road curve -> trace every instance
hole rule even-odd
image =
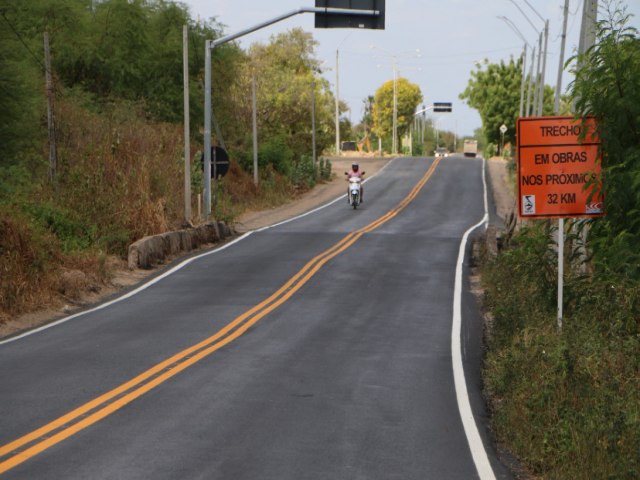
[[[74,478],[339,479],[511,478],[488,438],[479,377],[482,327],[477,307],[459,268],[459,303],[455,306],[456,273],[463,235],[477,232],[485,213],[482,160],[451,157],[438,161],[428,158],[400,158],[367,183],[365,203],[355,212],[343,200],[294,221],[251,233],[223,250],[200,256],[128,298],[26,337],[0,345],[0,470],[4,478]],[[456,354],[451,329],[458,339],[465,393],[455,384]],[[471,409],[467,418],[459,397],[463,395]],[[457,309],[461,334],[455,334]],[[476,424],[475,440],[468,435]]]

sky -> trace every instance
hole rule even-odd
[[[339,98],[351,108],[345,115],[356,125],[363,116],[363,99],[374,93],[384,82],[393,79],[393,63],[395,58],[399,75],[418,85],[423,93],[425,106],[437,102],[452,102],[452,113],[428,113],[440,129],[455,132],[459,136],[470,135],[482,125],[479,114],[458,98],[465,89],[477,62],[487,59],[493,63],[521,55],[524,43],[500,16],[507,17],[531,45],[537,45],[538,33],[545,25],[540,17],[549,20],[548,52],[545,83],[555,88],[560,54],[564,0],[527,0],[535,11],[528,6],[526,0],[386,0],[386,30],[333,29],[314,29],[314,14],[307,13],[295,16],[240,38],[239,43],[244,49],[255,42],[267,43],[271,36],[298,27],[312,33],[317,43],[316,56],[323,64],[324,75],[329,81],[334,92],[336,83],[336,51],[339,52]],[[190,8],[192,18],[209,19],[214,18],[225,26],[224,34],[236,33],[302,7],[315,7],[315,0],[180,0]],[[582,13],[582,0],[570,0],[565,60],[577,51]],[[633,16],[630,25],[640,29],[640,0],[618,0]],[[564,92],[571,79],[570,74],[565,70],[562,84]]]

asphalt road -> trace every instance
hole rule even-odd
[[[461,291],[461,325],[460,346],[468,396],[454,382],[456,346],[452,348],[456,268],[462,236],[485,215],[482,160],[451,157],[436,163],[432,158],[397,159],[366,185],[365,203],[354,212],[343,199],[319,211],[287,223],[250,234],[223,249],[195,258],[128,298],[25,337],[0,345],[0,470],[5,478],[34,479],[459,479],[512,477],[497,458],[486,429],[486,418],[480,393],[481,319],[465,279]],[[459,398],[470,404],[474,414],[464,429]],[[470,426],[477,426],[475,443]],[[482,470],[483,455],[490,467]],[[482,224],[471,235],[482,233]]]

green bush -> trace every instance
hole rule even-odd
[[[495,156],[497,151],[497,147],[496,145],[492,143],[488,143],[485,148],[483,154],[485,158],[491,158]]]
[[[547,222],[539,222],[515,236],[513,245],[484,266],[483,273],[487,306],[494,316],[487,334],[488,349],[483,376],[492,409],[492,422],[499,440],[508,446],[534,474],[547,478],[565,479],[586,478],[636,478],[640,467],[638,453],[640,449],[640,357],[640,283],[621,276],[593,277],[569,273],[565,280],[564,322],[562,332],[558,333],[556,323],[556,272],[550,250]]]
[[[271,138],[258,145],[258,165],[259,171],[265,170],[269,164],[274,168],[274,170],[283,175],[289,177],[291,176],[294,168],[294,153],[287,143],[286,139],[282,134]],[[239,154],[239,163],[246,172],[253,173],[253,150],[249,148]]]
[[[49,232],[32,224],[24,213],[18,210],[4,205],[0,205],[0,263],[2,270],[0,277],[0,323],[13,316],[31,308],[35,305],[41,306],[43,300],[50,298],[46,293],[51,282],[51,278],[57,266],[56,262],[59,256],[59,249],[56,241]]]
[[[103,251],[122,254],[122,252],[127,252],[128,247],[131,242],[131,232],[125,229],[114,229],[103,235],[97,239],[96,243]]]
[[[22,164],[18,164],[0,168],[0,203],[15,204],[28,199],[30,191],[34,188],[31,182],[31,175],[26,166]]]
[[[640,32],[635,28],[629,27],[630,17],[618,3],[606,4],[607,13],[598,25],[598,35],[596,45],[580,58],[580,68],[575,71],[575,80],[572,85],[572,95],[579,116],[590,115],[596,117],[598,133],[602,141],[603,159],[603,171],[602,186],[606,200],[606,216],[591,222],[590,241],[594,263],[600,272],[614,272],[640,279],[640,77],[637,73],[640,69]]]
[[[327,158],[321,157],[319,161],[319,176],[321,180],[326,181],[330,181],[332,177],[332,165],[331,161]]]
[[[640,205],[640,61],[640,36],[638,30],[626,26],[630,18],[618,2],[606,2],[595,46],[581,56],[571,89],[578,117],[594,116],[602,143],[602,185],[606,199],[606,217],[575,223],[585,235],[571,233],[567,238],[563,325],[560,333],[556,327],[556,268],[552,260],[549,222],[530,222],[514,239],[513,245],[484,266],[483,273],[487,305],[494,317],[488,330],[484,381],[493,411],[492,419],[497,436],[536,476],[558,479],[637,479],[640,471]]]
[[[85,224],[77,213],[54,205],[51,203],[32,204],[25,205],[25,212],[29,214],[39,227],[47,230],[56,236],[60,241],[60,246],[63,252],[67,253],[73,251],[83,250],[89,248],[94,242],[96,230],[95,226]]]
[[[297,163],[296,163],[291,176],[291,181],[295,186],[309,189],[316,185],[317,177],[317,168],[314,166],[312,157],[308,156],[302,156]]]

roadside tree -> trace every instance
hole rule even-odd
[[[515,126],[519,111],[521,90],[522,70],[522,60],[511,58],[508,63],[502,61],[498,64],[491,64],[486,59],[481,63],[476,63],[476,70],[471,72],[471,77],[465,90],[459,95],[460,99],[465,101],[469,106],[478,110],[482,120],[484,135],[488,143],[499,145],[501,141],[500,125],[505,124],[508,128],[503,142],[515,144]],[[553,91],[551,87],[545,85],[543,111],[544,115],[553,114]]]
[[[414,113],[417,107],[423,101],[423,96],[418,85],[412,83],[405,78],[398,78],[396,82],[397,86],[397,122],[398,138],[407,133],[412,122]],[[372,106],[373,126],[373,132],[380,137],[387,137],[392,135],[393,129],[394,81],[390,80],[382,85],[376,92]]]
[[[585,54],[579,57],[574,82],[570,85],[578,116],[596,116],[603,149],[603,187],[606,194],[606,217],[592,221],[590,246],[593,250],[596,264],[609,270],[633,275],[636,280],[640,278],[640,160],[640,53],[640,35],[637,29],[628,26],[630,16],[622,9],[610,13],[598,24],[598,36],[596,45]]]
[[[316,42],[311,34],[297,28],[284,33],[272,36],[267,44],[255,43],[248,50],[246,60],[232,91],[232,98],[236,107],[236,116],[240,118],[246,132],[251,132],[252,119],[251,90],[252,77],[256,77],[257,101],[257,118],[259,129],[259,141],[262,146],[275,138],[280,143],[284,142],[291,153],[291,159],[295,162],[303,155],[310,155],[312,148],[312,131],[311,124],[312,94],[315,93],[316,122],[316,144],[318,152],[331,146],[335,137],[334,115],[335,101],[328,81],[321,76],[322,70],[320,61],[315,57]],[[251,136],[245,133],[244,144],[241,148],[250,151]],[[282,169],[281,173],[288,173],[288,161],[281,165]]]

